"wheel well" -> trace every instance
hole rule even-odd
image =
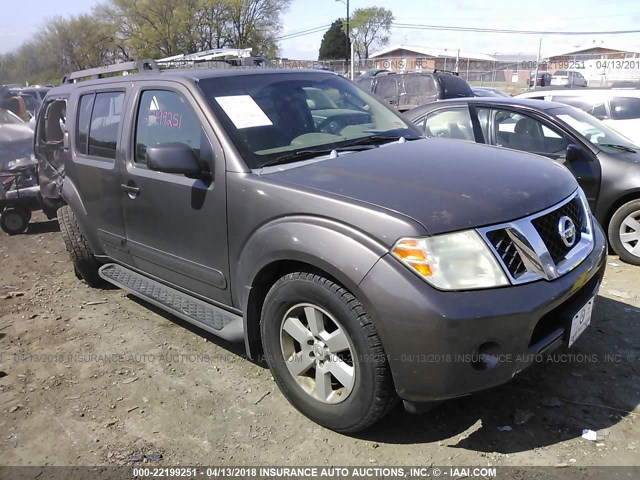
[[[628,194],[618,199],[614,203],[610,208],[605,218],[605,224],[602,225],[604,231],[608,233],[609,224],[612,217],[617,210],[623,205],[633,200],[640,199],[640,191],[635,191]]]
[[[262,359],[263,351],[260,330],[260,320],[263,303],[268,292],[277,280],[290,273],[297,272],[306,272],[320,275],[342,286],[342,283],[326,272],[315,266],[302,262],[290,260],[282,260],[266,265],[256,276],[253,281],[246,307],[247,325],[246,333],[248,350],[247,353],[251,359],[258,360]]]

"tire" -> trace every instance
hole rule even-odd
[[[362,430],[376,423],[395,406],[397,399],[384,349],[373,323],[358,300],[343,287],[317,274],[299,272],[286,275],[276,282],[266,296],[261,315],[261,333],[266,359],[278,387],[293,406],[316,423],[338,432],[351,433]]]
[[[640,265],[640,199],[636,199],[628,202],[623,205],[615,212],[610,221],[608,229],[608,236],[612,248],[619,256],[621,260],[634,265]]]
[[[23,233],[27,230],[31,216],[31,211],[27,209],[19,207],[7,207],[0,215],[0,228],[9,235],[14,235]]]
[[[98,271],[101,265],[96,259],[75,215],[69,206],[65,205],[58,210],[57,215],[62,235],[66,249],[73,263],[76,276],[80,276],[90,287],[97,288],[105,286],[106,282],[99,276]]]

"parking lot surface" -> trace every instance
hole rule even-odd
[[[245,359],[243,345],[229,344],[129,296],[119,290],[95,290],[76,280],[55,221],[47,222],[40,214],[25,235],[0,237],[0,465],[132,465],[145,460],[157,465],[500,465],[568,466],[564,478],[580,477],[579,466],[640,465],[640,268],[627,265],[610,255],[605,279],[595,305],[591,325],[571,349],[556,352],[500,387],[447,402],[423,416],[407,415],[400,405],[378,425],[356,436],[346,436],[321,428],[297,412],[278,391],[266,366]],[[595,431],[595,441],[582,438],[584,429]]]

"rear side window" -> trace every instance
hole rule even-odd
[[[575,96],[554,96],[550,99],[556,102],[567,104],[580,109],[588,113],[601,120],[607,118],[607,114],[604,100],[598,99],[591,99]]]
[[[612,120],[619,120],[636,119],[640,118],[640,98],[628,97],[615,97],[610,100]]]
[[[80,98],[77,124],[76,147],[77,152],[87,155],[89,129],[91,121],[91,115],[95,94],[90,94],[88,95],[84,95]]]
[[[87,153],[89,156],[93,156],[111,159],[115,159],[116,155],[117,142],[120,126],[122,108],[125,96],[124,92],[103,92],[95,94],[89,125]],[[81,127],[86,128],[86,123]]]
[[[383,97],[393,97],[398,95],[398,89],[397,80],[395,77],[387,76],[378,79],[375,92],[378,96]]]
[[[369,77],[369,78],[360,79],[356,79],[355,83],[361,88],[366,91],[370,91],[372,90],[373,82],[373,77]]]
[[[427,95],[436,93],[437,89],[433,77],[429,75],[406,75],[404,78],[405,93],[412,95]]]

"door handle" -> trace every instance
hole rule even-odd
[[[140,191],[141,190],[137,187],[125,184],[121,184],[121,190],[127,193],[130,198],[135,198],[139,195]]]

